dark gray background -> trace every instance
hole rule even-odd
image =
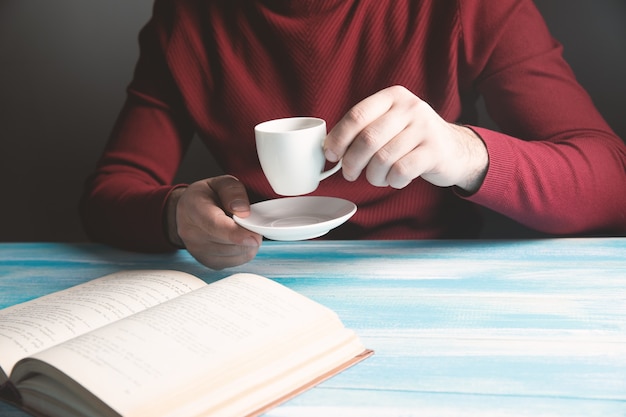
[[[138,53],[137,33],[150,16],[152,0],[0,0],[0,191],[0,241],[79,241],[86,240],[77,216],[77,203],[84,179],[93,168],[123,101]],[[565,54],[581,82],[591,94],[603,115],[622,138],[626,137],[626,2],[622,0],[536,0],[553,33],[565,46]],[[187,156],[178,180],[191,181],[213,175],[218,172],[208,152],[196,142]],[[490,214],[484,237],[531,237],[537,235],[501,217]]]

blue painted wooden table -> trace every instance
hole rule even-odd
[[[375,356],[272,411],[267,416],[362,416],[367,417],[490,416],[626,416],[626,238],[504,241],[453,241],[265,242],[255,260],[243,266],[216,272],[204,268],[183,251],[166,255],[133,254],[94,244],[0,244],[0,308],[74,285],[120,269],[162,268],[184,270],[211,282],[236,272],[252,272],[270,277],[336,310],[346,325],[356,330],[368,348],[376,350]],[[1,403],[0,416],[15,417],[26,415]]]

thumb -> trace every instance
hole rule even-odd
[[[210,185],[211,187],[218,197],[223,209],[230,214],[235,214],[240,217],[247,217],[250,212],[250,205],[248,196],[244,185],[236,178],[230,175],[225,175],[212,179]]]

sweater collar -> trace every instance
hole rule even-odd
[[[319,13],[323,13],[329,11],[345,2],[345,0],[260,0],[258,1],[267,7],[277,13],[285,15],[294,16],[308,15],[311,16]]]

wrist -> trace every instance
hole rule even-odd
[[[185,245],[178,233],[177,220],[177,211],[178,203],[182,195],[186,191],[186,186],[181,186],[172,190],[167,199],[165,207],[165,213],[164,217],[165,223],[165,228],[166,237],[170,244],[180,249],[185,248]]]
[[[465,145],[466,149],[467,162],[465,176],[455,185],[467,194],[473,194],[480,188],[486,176],[489,164],[489,157],[486,145],[478,134],[469,127],[456,125],[456,129],[462,137],[462,140]]]

